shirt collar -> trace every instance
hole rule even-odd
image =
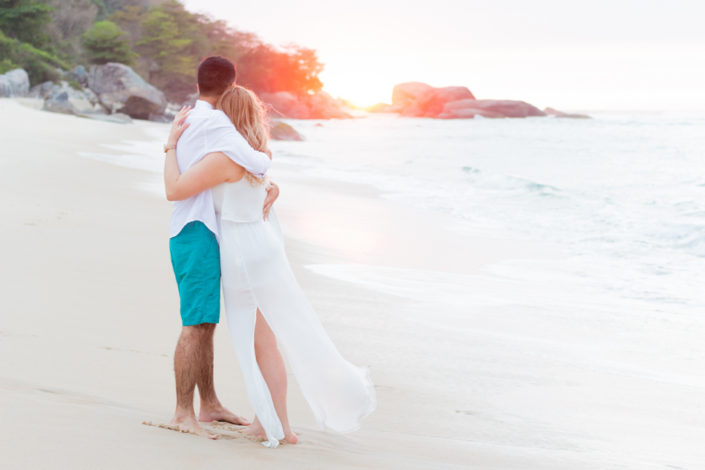
[[[200,109],[198,108],[209,109],[213,110],[213,106],[209,103],[203,100],[199,100],[201,99],[197,100],[194,106],[194,109]]]

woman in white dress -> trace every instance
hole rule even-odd
[[[265,219],[263,212],[267,180],[256,178],[223,154],[214,152],[167,184],[184,198],[212,187],[218,221],[222,283],[226,315],[233,343],[243,374],[248,394],[256,416],[248,432],[261,438],[266,447],[276,447],[282,439],[294,444],[299,439],[289,426],[286,408],[286,370],[276,342],[281,345],[304,396],[312,410],[319,426],[341,432],[356,431],[362,419],[373,411],[376,405],[375,392],[367,370],[353,365],[344,359],[328,336],[296,280],[286,257],[281,231],[274,211]],[[262,105],[252,91],[234,85],[222,95],[217,104],[233,122],[237,129],[254,149],[268,153],[268,134]],[[175,117],[170,140],[175,142],[188,125],[184,123],[189,109],[184,109]]]

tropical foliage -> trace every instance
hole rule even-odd
[[[33,83],[44,80],[56,80],[60,73],[57,68],[65,70],[78,64],[117,62],[129,64],[148,81],[164,91],[170,100],[181,101],[195,91],[195,73],[200,60],[207,55],[221,55],[236,62],[238,69],[238,82],[259,92],[287,91],[296,95],[305,95],[321,90],[319,75],[323,68],[314,50],[297,46],[279,47],[266,43],[254,34],[235,30],[222,21],[188,11],[178,0],[0,0],[0,70],[18,66],[26,68]]]
[[[85,51],[87,60],[91,63],[100,64],[104,64],[110,62],[118,62],[130,65],[138,55],[131,50],[127,34],[114,23],[107,20],[95,22],[90,29],[82,35],[82,41]]]

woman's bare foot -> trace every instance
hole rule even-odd
[[[189,433],[215,440],[221,437],[217,434],[213,434],[202,428],[194,416],[178,417],[176,415],[170,424],[171,429],[185,433]]]
[[[266,433],[257,419],[254,420],[256,421],[245,428],[245,433],[249,436],[258,439],[266,440],[267,438]]]
[[[221,405],[217,407],[208,407],[202,406],[199,413],[199,422],[205,422],[220,421],[232,424],[246,426],[251,425],[248,420],[233,413],[228,410]]]
[[[298,441],[298,437],[293,431],[289,430],[287,431],[289,432],[285,431],[285,439],[287,443],[292,444],[296,444]]]
[[[255,420],[255,423],[249,426],[245,429],[245,433],[249,436],[258,439],[262,440],[266,440],[267,438],[265,431],[257,420]],[[285,441],[290,444],[296,444],[298,441],[298,436],[290,429],[285,430]]]

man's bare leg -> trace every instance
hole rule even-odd
[[[219,436],[208,432],[200,426],[196,418],[193,405],[194,391],[198,377],[198,372],[200,367],[202,338],[208,332],[204,325],[195,325],[193,326],[184,326],[176,346],[174,358],[174,366],[176,385],[177,403],[174,417],[171,424],[183,431],[192,433],[216,440]]]
[[[220,402],[215,392],[213,376],[214,362],[213,337],[216,325],[214,324],[204,324],[207,333],[202,336],[202,341],[199,348],[201,355],[199,363],[197,382],[201,403],[200,404],[199,421],[203,422],[220,421],[238,425],[250,425],[248,420],[236,415],[225,408]]]
[[[257,362],[271,395],[275,409],[282,425],[286,441],[292,444],[298,443],[298,437],[291,429],[288,419],[286,397],[287,399],[287,381],[285,365],[277,344],[276,337],[258,309],[255,330],[255,350]],[[248,433],[264,438],[265,434],[259,421],[256,417],[254,422],[248,429]]]

